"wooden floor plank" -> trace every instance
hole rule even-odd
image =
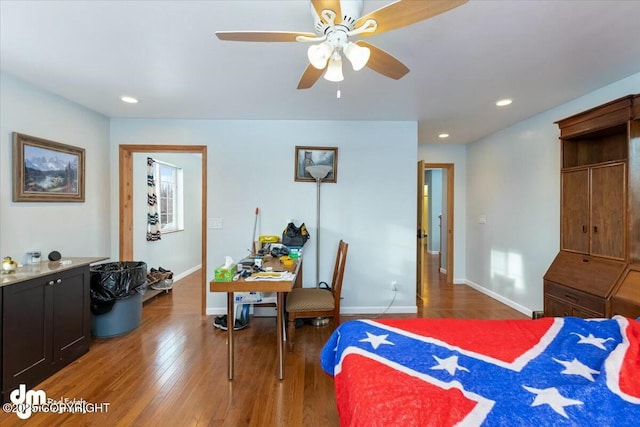
[[[203,319],[200,315],[200,273],[196,272],[175,283],[172,292],[162,294],[144,303],[142,324],[139,328],[121,337],[92,339],[90,352],[34,388],[44,390],[51,399],[81,399],[93,403],[109,403],[108,412],[88,414],[33,414],[26,424],[14,414],[0,414],[0,426],[152,426],[281,426],[330,427],[339,425],[332,379],[320,369],[319,352],[333,330],[333,325],[318,328],[308,325],[296,330],[293,352],[285,352],[285,380],[277,380],[277,360],[275,323],[273,318],[252,318],[249,327],[236,333],[235,379],[227,381],[226,333],[212,327],[213,316]],[[418,314],[398,315],[393,317],[447,317],[493,319],[526,317],[520,313],[465,285],[447,285],[437,266],[428,261],[425,274],[428,284],[425,299],[417,300]],[[346,321],[354,316],[342,316]]]

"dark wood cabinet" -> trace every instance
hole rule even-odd
[[[561,229],[562,241],[561,249],[586,254],[613,258],[621,260],[625,260],[625,215],[626,205],[625,201],[626,167],[625,163],[608,163],[603,165],[563,171],[561,175],[562,179]]]
[[[544,276],[544,312],[546,316],[605,317],[613,316],[612,298],[624,283],[637,283],[626,279],[630,263],[640,262],[640,144],[640,95],[631,95],[559,121],[561,150],[561,189],[560,252]],[[626,285],[625,304],[637,294]]]
[[[91,335],[89,289],[90,284],[89,265],[85,265],[1,287],[2,319],[1,323],[2,361],[2,396],[4,402],[11,391],[21,384],[26,384],[27,388],[32,388],[46,378],[88,351]]]
[[[590,176],[589,169],[580,169],[563,172],[561,175],[562,183],[561,223],[562,235],[561,249],[569,251],[573,251],[585,254],[589,252],[589,224],[590,220],[589,209],[589,178]]]

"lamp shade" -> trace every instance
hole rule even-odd
[[[312,166],[308,166],[307,165],[306,170],[314,179],[318,179],[322,180],[323,179],[331,172],[333,168],[331,166],[325,165],[314,165]]]
[[[335,82],[339,82],[344,80],[342,69],[342,61],[340,55],[333,55],[331,59],[329,60],[329,64],[325,73],[324,78],[329,81]]]
[[[324,69],[326,66],[329,59],[334,51],[334,47],[328,42],[326,41],[317,45],[313,45],[309,47],[307,52],[308,58],[310,62],[315,68],[320,69]]]
[[[362,69],[367,63],[369,59],[371,53],[369,48],[360,46],[352,42],[348,42],[343,49],[344,54],[348,58],[351,63],[354,70],[357,71]]]

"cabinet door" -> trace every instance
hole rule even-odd
[[[54,277],[53,294],[53,360],[55,364],[65,365],[88,351],[90,339],[90,318],[89,267],[66,271]]]
[[[611,165],[593,167],[591,171],[591,254],[625,260],[625,213],[626,209],[625,200],[625,163],[620,163]]]
[[[562,172],[561,230],[561,249],[564,250],[583,253],[589,253],[589,169],[584,169]]]
[[[16,388],[21,383],[27,384],[28,388],[38,383],[46,377],[52,362],[52,337],[51,330],[53,289],[40,279],[35,279],[3,287],[2,328],[2,349],[3,379],[2,390],[6,393]]]
[[[559,300],[545,296],[544,301],[544,317],[563,317],[570,316],[572,312],[571,306],[567,302]]]

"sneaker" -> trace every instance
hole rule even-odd
[[[164,269],[163,267],[159,266],[158,270],[160,273],[164,273],[166,279],[172,279],[173,275],[173,272],[170,270]]]
[[[214,320],[213,326],[218,329],[222,329],[226,330],[227,328],[227,317],[228,316],[225,315],[221,316],[217,316]]]
[[[236,319],[234,326],[234,331],[240,330],[246,328],[248,325],[248,320],[238,319]]]
[[[213,326],[218,329],[224,330],[228,330],[227,321],[227,315],[217,316],[214,320]],[[234,326],[234,331],[240,330],[245,328],[248,326],[248,322],[241,319],[236,319]]]

